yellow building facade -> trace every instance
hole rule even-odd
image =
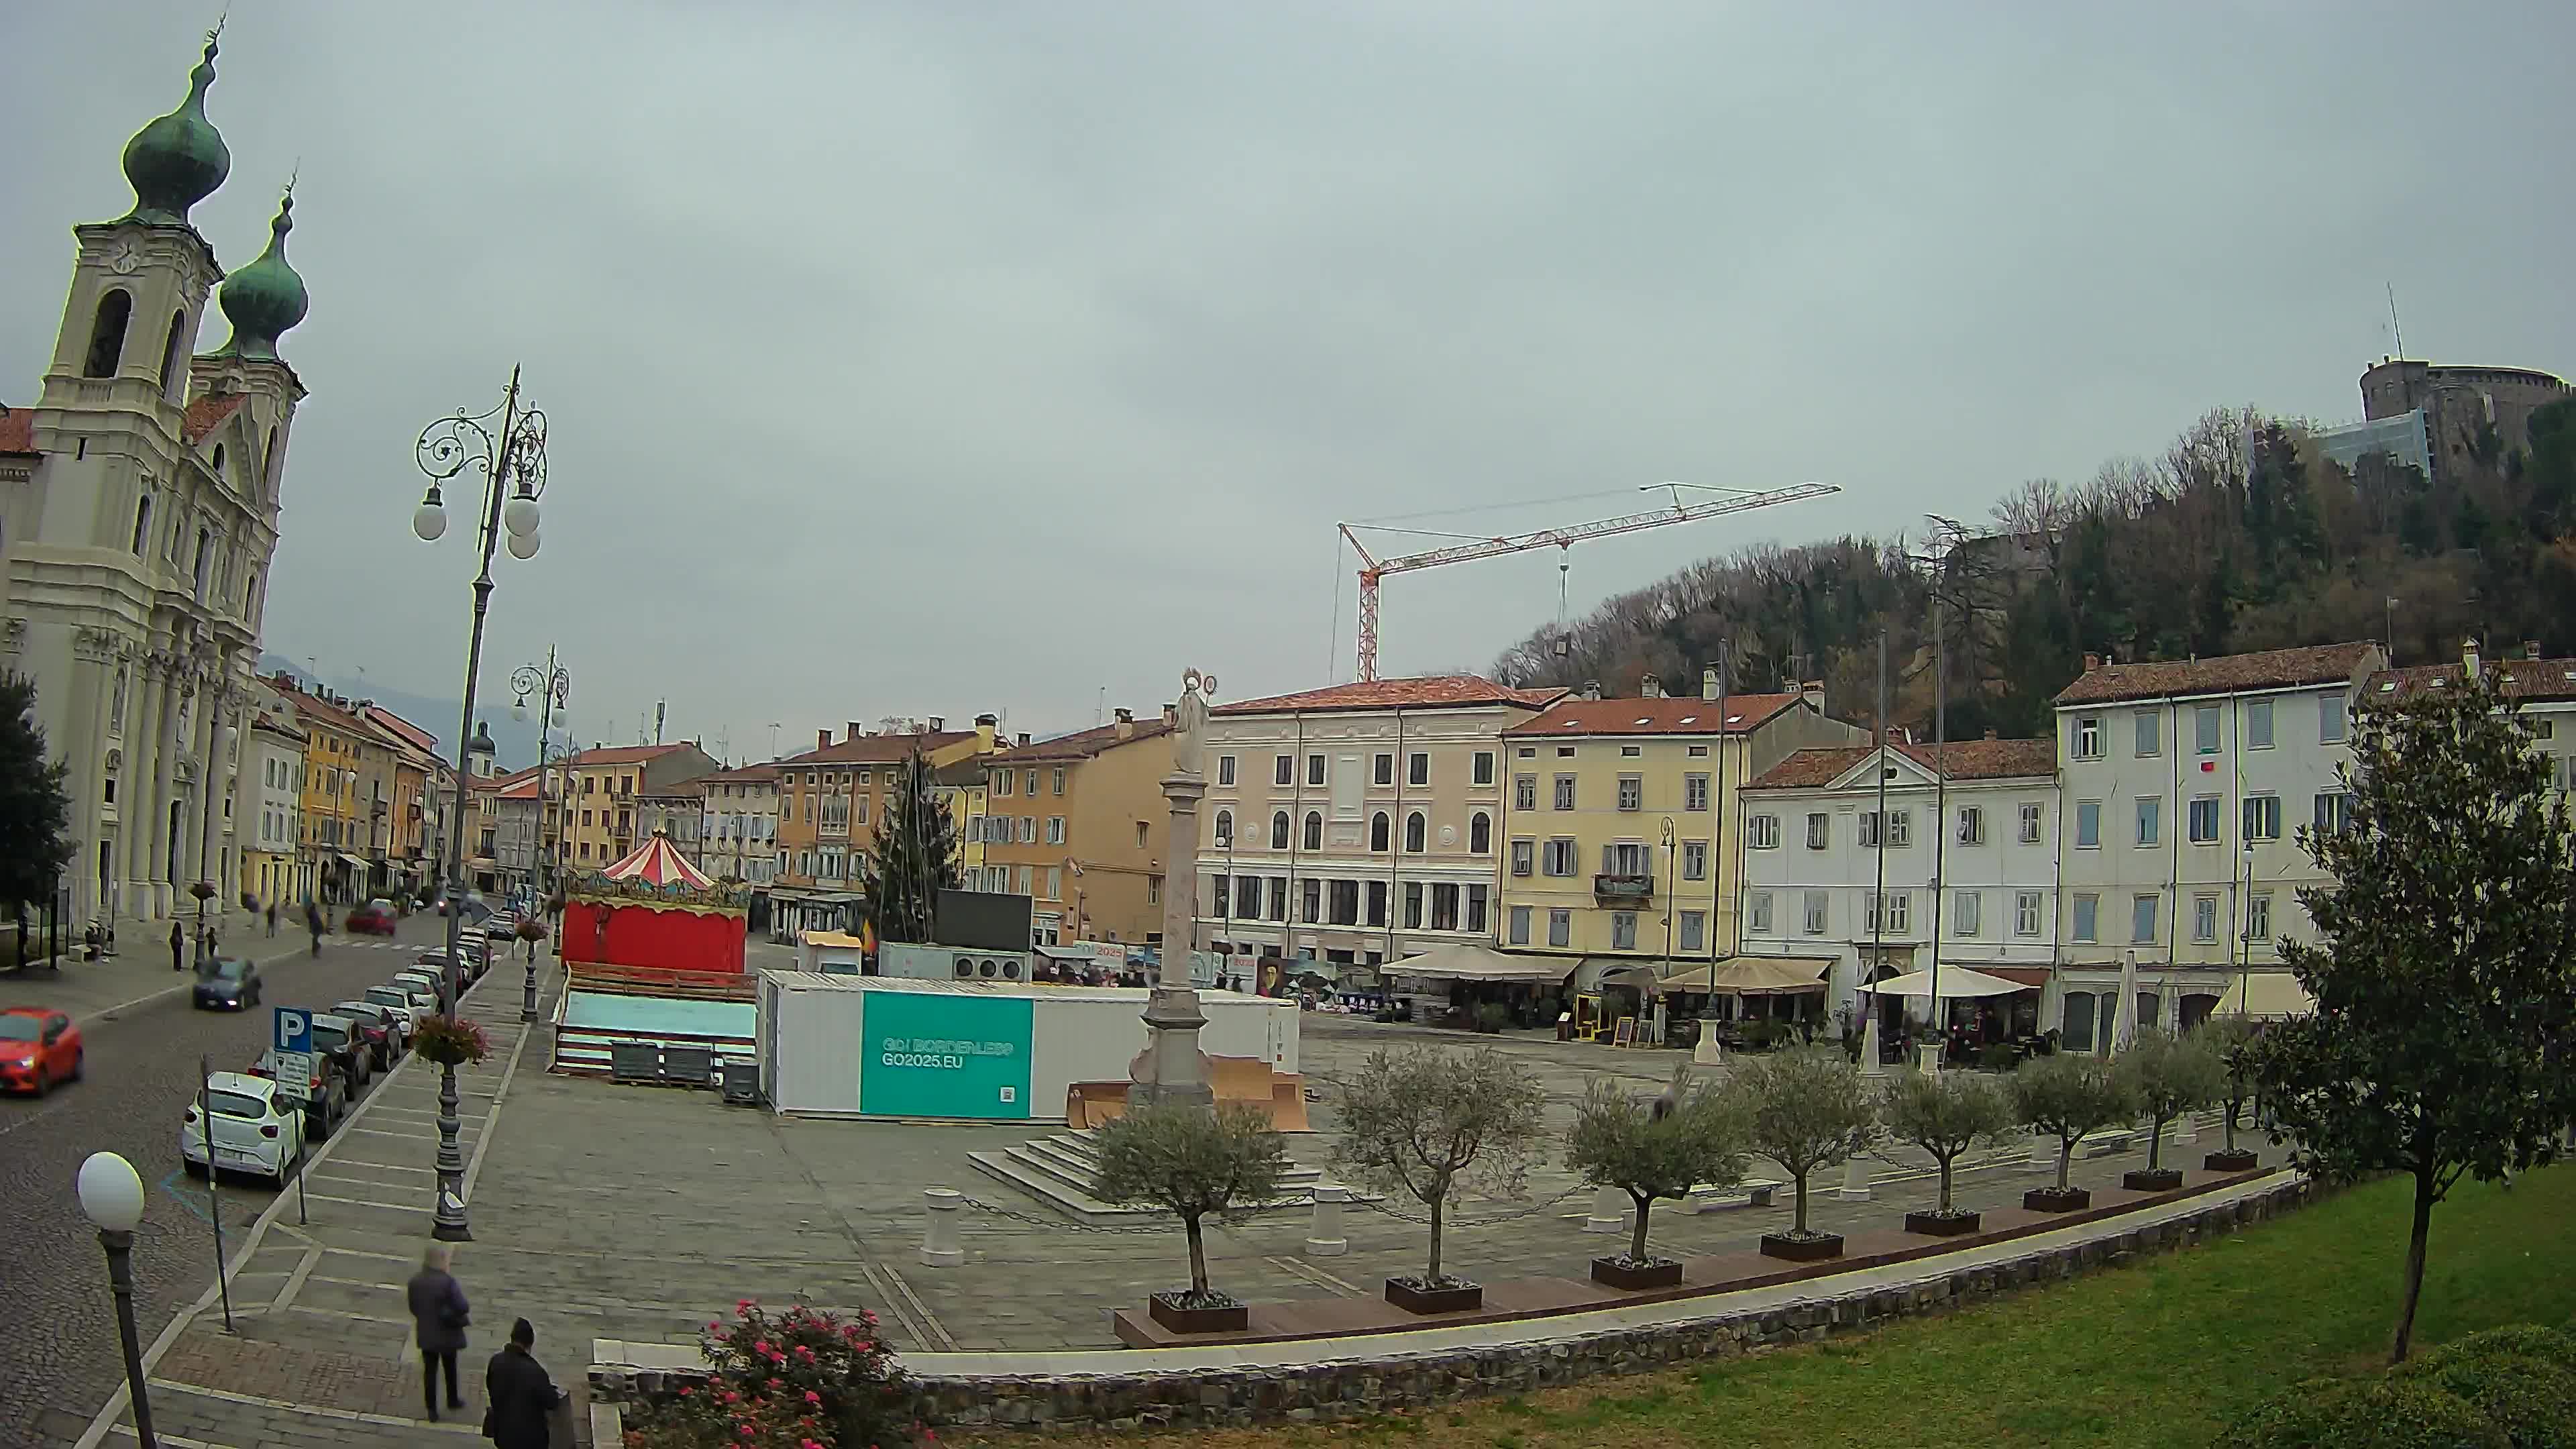
[[[1140,944],[1160,941],[1168,851],[1169,809],[1159,783],[1172,769],[1171,723],[1166,717],[1140,721],[1123,708],[1111,724],[1001,751],[985,762],[990,777],[981,829],[987,878],[1002,882],[995,888],[1032,897],[1032,934],[1040,944],[1100,941]]]
[[[279,680],[277,687],[292,705],[306,737],[297,848],[299,897],[328,905],[363,901],[370,884],[366,821],[362,806],[361,777],[372,734],[355,716],[322,697],[296,689],[291,680]]]
[[[1643,698],[1593,699],[1569,696],[1501,733],[1505,770],[1500,831],[1503,849],[1499,943],[1505,951],[1567,958],[1575,990],[1589,990],[1605,972],[1627,965],[1710,961],[1737,951],[1740,886],[1737,792],[1755,776],[1799,748],[1865,741],[1862,728],[1827,718],[1813,694],[1731,695],[1723,698],[1712,673],[1697,697],[1665,696],[1650,677]]]

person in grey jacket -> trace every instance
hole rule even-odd
[[[421,1354],[425,1416],[431,1422],[438,1421],[437,1373],[443,1368],[446,1380],[446,1406],[453,1411],[465,1406],[459,1391],[457,1356],[467,1345],[465,1330],[469,1320],[469,1305],[460,1284],[449,1271],[450,1249],[446,1243],[432,1243],[425,1251],[421,1270],[408,1281],[407,1302],[416,1326],[416,1342]]]

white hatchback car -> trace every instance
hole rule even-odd
[[[304,1155],[303,1108],[292,1100],[280,1099],[276,1082],[242,1073],[214,1073],[208,1078],[205,1092],[186,1107],[179,1139],[183,1160],[189,1170],[264,1176],[283,1188]],[[212,1129],[212,1158],[207,1143],[209,1121]]]

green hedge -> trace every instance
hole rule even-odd
[[[2427,1353],[2373,1381],[2313,1380],[2258,1405],[2215,1442],[2236,1449],[2546,1449],[2576,1449],[2576,1335],[2535,1325],[2513,1325],[2473,1335]]]

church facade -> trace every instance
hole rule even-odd
[[[184,102],[135,134],[122,154],[136,205],[116,221],[75,225],[76,255],[58,339],[35,405],[0,410],[0,564],[7,578],[0,665],[33,677],[48,745],[66,765],[76,853],[61,881],[69,920],[144,921],[196,910],[190,886],[207,881],[221,910],[237,898],[247,849],[257,849],[255,751],[245,738],[258,713],[252,689],[289,437],[304,388],[277,343],[306,314],[306,289],[285,258],[293,195],[281,201],[265,253],[229,277],[187,214],[226,179],[231,157],[205,109],[218,47],[210,37]],[[231,335],[219,348],[197,352],[211,302],[222,311]]]

